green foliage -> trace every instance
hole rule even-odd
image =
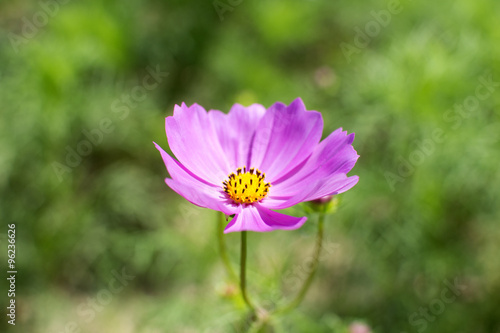
[[[492,0],[427,2],[403,0],[385,25],[377,22],[373,13],[389,9],[390,1],[223,1],[227,10],[219,14],[211,1],[94,1],[62,3],[30,39],[25,36],[27,22],[44,10],[38,1],[3,2],[0,6],[0,108],[0,217],[6,234],[6,223],[17,223],[18,323],[27,332],[63,332],[68,322],[76,322],[81,332],[239,332],[245,313],[234,282],[228,279],[219,260],[216,239],[216,214],[189,204],[163,184],[167,174],[152,140],[167,148],[163,118],[172,114],[174,104],[197,102],[209,109],[227,110],[234,103],[269,105],[277,100],[289,103],[300,95],[309,108],[323,112],[326,134],[339,127],[357,134],[354,145],[361,157],[352,173],[360,176],[359,184],[343,196],[337,213],[326,220],[326,254],[309,295],[294,316],[271,319],[268,332],[347,332],[351,322],[362,320],[376,332],[497,332],[500,328],[500,265],[498,259],[499,228],[500,92],[500,3]],[[314,221],[313,217],[301,230],[249,235],[248,280],[250,297],[267,306],[281,304],[297,291],[292,278],[301,278],[314,245]],[[134,280],[89,320],[77,309],[109,286],[114,271],[125,267],[134,274]],[[464,289],[449,304],[441,298],[455,278]],[[238,263],[238,235],[229,234],[226,238],[233,263]],[[154,88],[137,90],[154,70],[163,72]],[[359,38],[356,28],[365,33],[370,24],[378,24],[379,32]],[[71,151],[85,150],[85,140],[91,142],[90,153],[75,157]],[[291,208],[296,215],[308,210],[308,206]],[[0,261],[7,262],[6,251],[1,250]],[[429,320],[420,311],[430,307]],[[138,96],[130,102],[123,95]],[[4,280],[0,290],[8,290]]]

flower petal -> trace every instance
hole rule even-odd
[[[272,211],[258,204],[254,204],[242,208],[240,212],[236,215],[226,227],[224,233],[243,231],[247,231],[266,232],[276,230],[291,230],[299,228],[304,224],[308,217],[294,217]]]
[[[281,103],[275,103],[269,108],[258,126],[252,146],[251,167],[257,167],[262,171],[266,173],[266,180],[272,182],[279,179],[283,175],[291,171],[308,157],[319,142],[321,138],[323,126],[322,118],[320,113],[315,111],[307,111],[304,104],[299,97],[288,106]]]
[[[240,208],[227,198],[221,188],[206,182],[204,180],[197,177],[179,162],[175,160],[158,145],[154,143],[156,147],[160,152],[166,167],[172,179],[166,178],[165,181],[170,188],[190,202],[198,206],[224,212],[225,214],[230,215],[238,213]]]
[[[283,177],[272,185],[268,198],[264,199],[263,204],[270,208],[277,209],[282,209],[293,205],[301,201],[296,200],[307,201],[316,199],[326,195],[336,194],[344,192],[356,184],[358,180],[358,176],[348,177],[346,175],[354,166],[359,156],[352,146],[352,142],[354,138],[354,134],[348,135],[339,128],[318,145],[310,157],[300,168]]]
[[[214,110],[209,111],[208,116],[217,134],[220,145],[226,156],[231,170],[227,174],[231,172],[235,172],[237,168],[245,166],[250,167],[250,161],[252,141],[260,121],[266,112],[266,110],[262,105],[256,104],[245,107],[239,104],[235,104],[227,114]]]
[[[169,145],[173,153],[181,163],[198,176],[208,182],[214,185],[220,185],[231,171],[224,151],[219,143],[216,131],[213,125],[210,121],[207,113],[204,108],[196,104],[188,108],[184,103],[180,106],[175,106],[174,111],[174,115],[166,118],[166,132]]]
[[[334,195],[342,193],[350,189],[356,185],[359,180],[359,176],[354,176],[348,177],[342,176],[340,180],[333,177],[329,180],[323,183],[321,187],[313,194],[307,197],[305,201],[309,201],[314,200],[321,198],[325,196]]]
[[[307,182],[301,185],[299,191],[296,191],[289,196],[281,196],[271,195],[261,201],[261,205],[271,209],[284,209],[292,206],[301,202],[308,201],[307,198],[311,197],[321,189],[323,185],[320,181],[315,181],[313,182]]]
[[[347,177],[344,175],[340,175],[332,178],[330,180],[326,181],[320,179],[313,182],[308,182],[304,183],[301,191],[291,197],[272,197],[264,199],[260,205],[273,209],[284,209],[295,205],[301,202],[316,200],[325,196],[340,194],[350,189],[358,182],[359,178],[358,176]]]

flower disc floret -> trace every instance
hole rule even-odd
[[[244,204],[242,203],[249,204],[260,201],[266,197],[271,186],[270,183],[265,182],[265,174],[259,170],[251,167],[247,172],[246,167],[242,168],[238,168],[236,173],[231,173],[228,177],[228,179],[223,182],[224,187],[224,191],[235,203]]]

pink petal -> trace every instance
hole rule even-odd
[[[293,205],[301,201],[307,201],[314,200],[323,196],[341,193],[346,191],[356,184],[358,180],[358,176],[348,177],[346,175],[353,167],[359,157],[351,145],[354,138],[354,134],[347,135],[347,132],[343,132],[339,128],[319,144],[306,162],[297,170],[287,175],[283,176],[281,180],[273,183],[268,197],[262,203],[271,208],[276,209],[282,209]]]
[[[219,111],[211,110],[208,114],[209,119],[215,129],[219,143],[227,158],[231,171],[229,172],[235,172],[237,168],[245,166],[250,169],[250,158],[252,143],[255,133],[260,121],[267,110],[262,105],[254,104],[248,107],[244,107],[239,104],[235,104],[231,109],[229,113],[225,114]]]
[[[155,143],[156,147],[160,152],[166,167],[172,179],[166,178],[165,181],[169,187],[177,193],[182,196],[190,202],[198,206],[224,212],[225,214],[230,215],[238,213],[240,208],[227,198],[222,190],[222,187],[215,186],[202,180],[194,175],[180,163],[171,157],[159,146]]]
[[[266,232],[276,230],[291,230],[299,228],[304,224],[308,217],[294,217],[272,211],[258,204],[253,205],[249,205],[242,207],[241,211],[237,214],[226,227],[224,233],[243,231],[247,231]]]
[[[272,209],[284,209],[295,205],[301,202],[316,200],[325,196],[340,194],[350,189],[358,182],[359,178],[358,176],[345,177],[345,175],[341,175],[336,178],[333,178],[328,181],[319,180],[302,183],[300,187],[301,191],[290,197],[281,197],[273,196],[264,199],[261,203],[261,205]]]
[[[207,113],[204,108],[196,104],[188,108],[184,103],[180,106],[175,106],[174,111],[174,115],[166,118],[166,132],[169,145],[173,153],[184,166],[199,177],[214,185],[220,185],[232,170],[225,153],[218,141],[216,130],[210,121]]]
[[[281,103],[275,103],[269,108],[260,123],[256,131],[252,146],[251,166],[257,167],[262,171],[266,173],[266,180],[273,182],[296,167],[308,157],[312,153],[314,148],[319,142],[321,138],[323,125],[321,114],[315,111],[307,111],[304,104],[299,97],[288,106]]]

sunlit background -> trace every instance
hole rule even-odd
[[[325,248],[317,278],[305,300],[294,314],[273,320],[274,332],[354,332],[353,322],[367,324],[373,332],[500,333],[500,230],[499,226],[500,156],[500,2],[492,0],[394,1],[249,0],[167,1],[21,1],[0,3],[0,216],[2,222],[0,260],[7,276],[7,224],[16,223],[16,327],[9,326],[5,314],[0,323],[0,331],[36,333],[103,332],[116,333],[237,332],[245,310],[234,283],[227,276],[220,261],[216,240],[216,213],[193,206],[169,189],[162,180],[168,175],[152,140],[167,148],[163,118],[172,114],[174,104],[193,103],[227,112],[233,103],[270,105],[278,100],[287,104],[300,95],[309,109],[321,111],[325,120],[324,136],[339,127],[357,134],[353,145],[361,157],[351,174],[360,176],[359,184],[342,196],[339,212],[327,218]],[[283,303],[298,290],[291,280],[303,278],[314,246],[315,216],[300,230],[249,234],[248,280],[250,297],[264,304]],[[227,235],[231,261],[238,264],[239,234]],[[6,278],[0,281],[0,302],[4,310],[8,303]],[[288,212],[299,216],[306,209],[299,205]]]

